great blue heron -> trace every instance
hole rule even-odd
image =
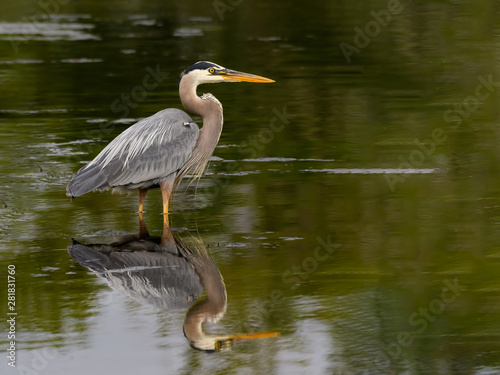
[[[161,187],[164,219],[168,224],[168,211],[170,196],[185,175],[189,173],[196,178],[200,178],[218,142],[223,127],[223,111],[221,103],[211,94],[196,95],[197,86],[204,83],[233,82],[250,82],[271,83],[273,80],[259,76],[227,69],[211,62],[202,61],[194,64],[182,73],[179,83],[179,94],[183,106],[191,112],[203,117],[203,126],[200,130],[188,114],[179,109],[171,108],[160,111],[153,115],[138,122],[120,134],[111,142],[89,163],[80,169],[67,186],[67,195],[73,198],[95,190],[110,189],[120,192],[126,192],[137,189],[139,193],[139,212],[142,213],[147,190],[154,187]]]

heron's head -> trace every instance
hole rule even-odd
[[[201,61],[192,65],[181,74],[180,81],[185,77],[190,78],[195,85],[206,83],[231,82],[243,82],[266,83],[272,83],[274,80],[255,75],[227,69],[215,63],[205,61]]]

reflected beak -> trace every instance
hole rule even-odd
[[[279,336],[279,332],[258,332],[260,333],[255,333],[243,335],[238,335],[230,336],[229,339],[232,340],[237,340],[256,339],[274,337],[275,337]]]
[[[272,83],[276,81],[264,77],[236,71],[227,69],[219,73],[226,81],[239,82],[244,82],[265,83]]]
[[[279,336],[279,332],[258,332],[260,333],[255,333],[243,335],[237,335],[222,337],[218,339],[215,343],[215,350],[218,351],[228,350],[231,349],[233,342],[236,340],[259,339]]]

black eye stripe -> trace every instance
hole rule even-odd
[[[206,70],[210,68],[218,69],[220,67],[215,64],[210,62],[202,61],[201,61],[194,64],[188,68],[183,72],[183,74],[187,74],[192,71],[195,70]]]

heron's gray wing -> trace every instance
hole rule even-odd
[[[155,184],[161,179],[177,171],[185,164],[192,152],[198,137],[198,127],[193,123],[185,125],[180,123],[183,128],[175,138],[166,142],[160,139],[150,146],[131,156],[127,154],[122,157],[116,157],[103,168],[107,176],[107,181],[110,186],[115,186],[138,185],[137,187],[149,187],[147,186],[139,186],[141,183],[148,182]]]
[[[199,128],[186,113],[178,109],[166,109],[140,121],[123,132],[107,145],[97,157],[79,171],[68,184],[67,195],[78,196],[93,190],[109,186],[120,186],[140,183],[165,177],[182,167],[191,154],[199,135]]]

